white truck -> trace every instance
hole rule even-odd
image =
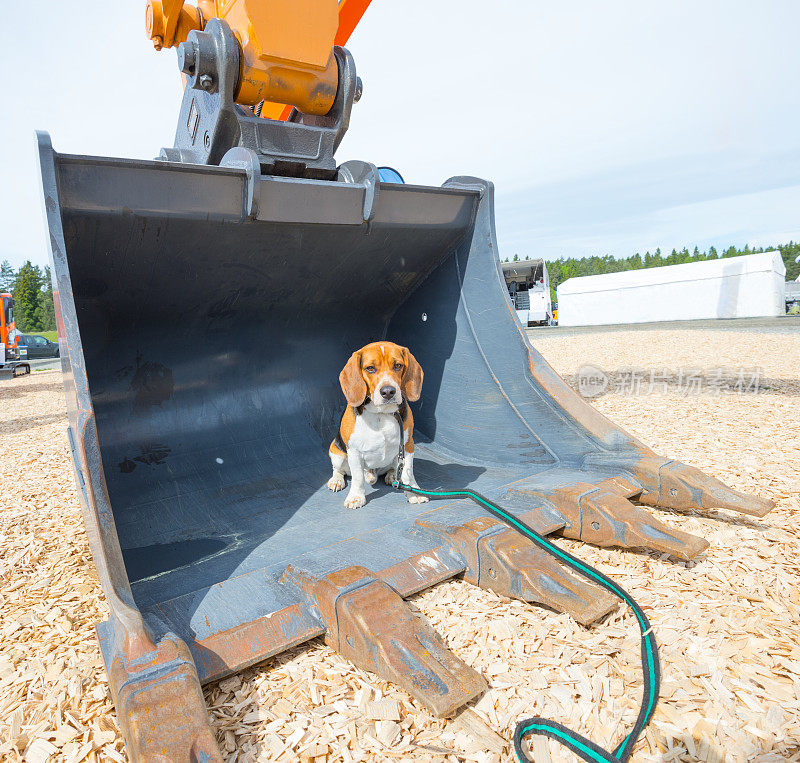
[[[548,325],[553,324],[553,315],[548,272],[543,259],[530,259],[521,261],[501,263],[509,295],[523,326]]]
[[[785,282],[785,303],[787,312],[791,310],[795,305],[800,304],[800,276],[798,280]]]

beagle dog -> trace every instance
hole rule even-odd
[[[348,405],[342,417],[338,435],[331,444],[329,450],[333,473],[327,484],[330,490],[336,492],[345,489],[345,475],[351,476],[351,486],[344,503],[345,507],[355,509],[365,506],[365,484],[375,484],[379,476],[385,475],[386,484],[391,484],[395,478],[400,446],[400,427],[396,414],[402,418],[404,460],[400,481],[410,486],[417,487],[413,472],[413,417],[407,401],[417,401],[420,397],[423,378],[422,368],[408,349],[387,341],[370,344],[353,353],[338,377]],[[428,497],[406,492],[409,503],[427,503]]]

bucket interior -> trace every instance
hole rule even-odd
[[[320,576],[352,564],[383,572],[434,548],[413,529],[419,517],[461,523],[481,513],[471,502],[413,504],[381,481],[367,490],[367,505],[358,511],[343,508],[345,493],[332,493],[325,486],[332,471],[327,452],[346,404],[337,377],[353,350],[382,338],[409,347],[424,369],[423,397],[412,405],[415,421],[415,472],[419,484],[432,488],[470,487],[496,499],[532,476],[546,487],[576,478],[563,464],[576,463],[593,447],[584,429],[568,418],[537,381],[498,266],[492,228],[476,188],[429,188],[382,184],[373,221],[361,223],[362,194],[347,184],[261,179],[261,210],[255,219],[241,213],[244,173],[134,161],[58,157],[59,208],[66,258],[53,257],[60,290],[71,289],[76,314],[65,329],[77,385],[82,363],[96,421],[102,469],[91,480],[95,492],[104,481],[136,606],[192,643],[301,601],[280,581],[288,564]],[[442,574],[455,575],[464,565],[454,558]]]
[[[373,488],[365,508],[356,512],[343,508],[343,496],[326,490],[331,465],[326,453],[346,404],[338,382],[339,372],[354,349],[382,338],[407,344],[426,370],[422,399],[415,405],[418,480],[426,484],[471,484],[487,471],[475,458],[501,431],[507,439],[513,417],[497,416],[492,426],[464,439],[462,421],[441,422],[436,407],[443,394],[467,407],[501,403],[500,395],[481,385],[490,375],[486,366],[460,370],[474,376],[475,401],[466,389],[449,389],[444,369],[456,349],[459,291],[454,262],[470,250],[474,199],[465,194],[454,216],[452,198],[442,197],[448,208],[436,211],[437,194],[431,193],[427,220],[352,225],[187,219],[180,216],[80,210],[63,214],[64,234],[89,388],[94,408],[106,482],[129,579],[141,607],[179,596],[264,564],[277,569],[334,542],[418,515],[421,511],[382,483]],[[538,441],[520,430],[516,441],[498,451],[492,461],[549,460]],[[391,216],[402,217],[402,194]]]

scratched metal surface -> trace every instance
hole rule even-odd
[[[470,502],[411,504],[382,484],[374,487],[361,511],[344,510],[343,495],[327,492],[327,449],[344,405],[337,375],[352,350],[383,337],[410,346],[426,372],[422,399],[415,405],[418,482],[430,488],[471,487],[521,513],[534,507],[512,489],[520,485],[546,493],[579,480],[597,482],[619,473],[619,467],[585,466],[586,457],[635,459],[637,446],[618,430],[581,424],[557,396],[575,397],[529,346],[508,301],[495,250],[491,185],[461,177],[438,189],[383,185],[372,224],[358,224],[362,197],[344,184],[262,180],[260,218],[248,219],[242,208],[244,173],[228,169],[56,156],[62,226],[76,317],[68,341],[81,344],[86,364],[76,385],[89,387],[102,461],[94,465],[88,490],[107,491],[134,600],[156,634],[172,631],[190,644],[202,681],[320,633],[318,622],[299,589],[280,579],[288,563],[318,576],[354,564],[379,572],[420,553],[432,569],[418,574],[420,587],[463,571],[464,560],[413,529],[418,518],[459,524],[481,514]],[[226,631],[244,644],[238,652],[223,654],[218,640]]]

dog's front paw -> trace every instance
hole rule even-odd
[[[343,490],[345,486],[345,480],[344,475],[336,474],[330,478],[327,484],[328,489],[334,492],[337,492]]]
[[[386,474],[384,478],[386,484],[391,486],[394,481],[396,477],[396,473],[394,469],[390,469]]]
[[[351,509],[357,509],[364,506],[366,502],[365,494],[357,494],[349,493],[344,503],[344,507]]]
[[[366,482],[370,485],[374,485],[377,481],[377,473],[373,470],[366,470],[364,474],[365,474],[365,478]]]
[[[409,492],[406,492],[407,500],[408,498],[409,503],[416,504],[428,502],[430,497]]]

